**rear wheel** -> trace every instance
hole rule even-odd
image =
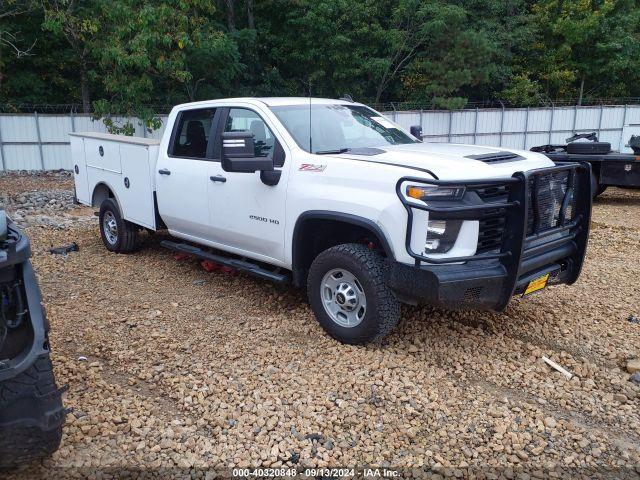
[[[120,253],[127,253],[135,250],[138,245],[138,227],[134,224],[123,219],[116,202],[110,198],[103,201],[100,208],[99,216],[101,236],[104,244],[109,251]]]
[[[382,337],[389,333],[398,322],[400,317],[400,305],[386,284],[384,276],[384,260],[382,256],[361,244],[343,244],[328,249],[317,256],[310,269],[307,283],[309,300],[315,315],[323,329],[331,336],[341,342],[351,344],[364,344]]]
[[[61,392],[56,385],[50,359],[46,356],[38,359],[29,369],[15,377],[0,383],[0,469],[9,468],[33,461],[50,455],[58,449],[62,435],[62,427],[65,413],[62,403]]]
[[[595,198],[594,199],[603,193],[607,188],[607,186],[602,186],[598,180],[594,172],[592,170],[591,175],[591,188],[592,198]]]

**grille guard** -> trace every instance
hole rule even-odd
[[[401,177],[396,185],[396,192],[408,214],[405,244],[408,254],[415,259],[415,266],[420,267],[424,264],[431,266],[498,259],[506,271],[505,290],[502,295],[504,308],[514,292],[520,276],[531,272],[521,268],[524,260],[529,261],[549,250],[573,242],[576,248],[567,259],[571,267],[563,283],[572,284],[577,280],[581,270],[587,245],[591,213],[591,168],[589,163],[562,162],[550,167],[515,173],[509,178],[466,181],[448,181],[410,177]],[[463,257],[431,258],[413,251],[411,247],[411,240],[413,221],[413,209],[426,211],[440,219],[480,220],[485,212],[495,210],[495,215],[505,218],[505,227],[499,252],[487,252]],[[402,194],[401,187],[406,182],[443,186],[464,186],[468,188],[497,187],[508,187],[508,197],[506,202],[487,202],[471,205],[452,206],[450,201],[445,205],[437,201],[422,205],[411,203]],[[530,209],[531,187],[535,189],[539,176],[567,171],[567,187],[560,211],[560,225],[527,236]],[[571,222],[564,219],[570,191],[574,195],[572,218]],[[533,211],[538,208],[534,200]]]

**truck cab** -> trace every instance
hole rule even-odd
[[[296,98],[239,98],[178,105],[171,111],[161,142],[100,134],[74,134],[72,140],[78,201],[100,208],[101,235],[108,249],[117,252],[133,251],[139,228],[166,229],[173,239],[162,242],[165,246],[231,266],[253,275],[307,288],[310,304],[323,328],[333,337],[347,343],[367,343],[388,333],[401,317],[399,303],[440,305],[449,308],[503,310],[513,295],[533,293],[555,283],[574,283],[579,275],[587,242],[591,204],[589,164],[556,164],[540,153],[471,145],[425,143],[368,106],[347,100]]]

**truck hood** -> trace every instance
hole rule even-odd
[[[515,172],[547,167],[555,164],[541,153],[495,147],[442,143],[416,143],[414,144],[390,145],[374,149],[354,149],[358,154],[348,152],[334,156],[340,158],[395,165],[408,168],[407,175],[417,175],[417,170],[433,172],[440,180],[457,180],[510,177]],[[413,174],[408,170],[414,170]]]

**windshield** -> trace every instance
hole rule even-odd
[[[301,148],[308,152],[315,153],[336,153],[350,149],[412,143],[417,142],[414,138],[387,119],[368,107],[355,105],[329,104],[319,104],[315,105],[297,105],[275,106],[270,108]],[[310,119],[312,126],[310,130]]]

